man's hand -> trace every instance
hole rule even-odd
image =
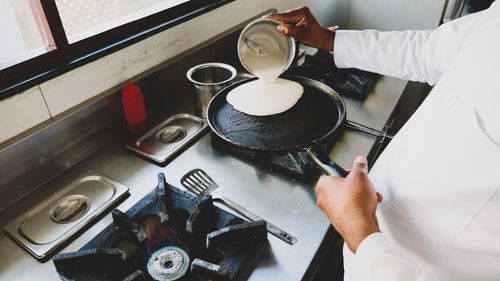
[[[319,206],[328,217],[335,229],[340,233],[351,250],[355,252],[362,241],[369,235],[375,232],[380,232],[375,212],[376,212],[377,204],[382,201],[382,196],[378,193],[376,193],[372,184],[367,175],[367,163],[366,158],[358,155],[349,174],[346,178],[342,178],[334,176],[322,176],[316,186],[317,202]]]
[[[284,34],[292,37],[304,44],[309,46],[330,51],[333,51],[333,47],[335,35],[334,31],[322,27],[320,24],[307,7],[300,8],[283,13],[276,13],[265,16],[265,18],[269,18],[284,22],[277,27],[277,31]]]

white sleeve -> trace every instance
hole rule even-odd
[[[371,234],[365,238],[358,247],[357,251],[352,260],[353,264],[349,266],[347,274],[351,278],[348,280],[365,281],[436,281],[436,279],[419,264],[407,257],[393,245],[387,239],[381,232]],[[347,249],[351,254],[350,250]]]
[[[426,82],[432,85],[436,83],[451,63],[457,54],[478,20],[485,11],[481,11],[443,24],[435,30],[425,30],[419,31],[413,30],[403,31],[383,32],[372,30],[360,31],[342,30],[336,31],[333,53],[336,65],[342,68],[357,68],[407,80]]]

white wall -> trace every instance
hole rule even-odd
[[[0,104],[0,143],[11,137],[21,133],[26,130],[27,130],[40,123],[50,119],[50,115],[46,106],[40,90],[38,86],[32,88],[25,91],[21,94],[10,97],[1,101]]]
[[[446,0],[351,0],[351,5],[349,15],[349,22],[348,27],[351,29],[375,29],[384,31],[393,30],[418,29],[433,29],[437,27],[443,11]]]
[[[273,0],[264,0],[264,8],[275,8],[281,12],[291,9],[303,6],[308,6],[320,22],[322,24],[326,26],[334,26],[332,25],[346,26],[348,21],[348,17],[350,6],[350,0]]]

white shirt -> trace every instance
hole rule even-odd
[[[500,29],[500,4],[497,0],[489,9],[442,25],[434,31],[381,32],[375,31],[337,31],[334,47],[335,60],[338,67],[354,67],[401,78],[427,82],[435,86],[425,101],[395,137],[375,164],[370,173],[375,189],[383,195],[384,201],[379,204],[377,214],[382,233],[372,234],[362,241],[355,255],[344,246],[345,280],[371,281],[412,280],[500,280]]]

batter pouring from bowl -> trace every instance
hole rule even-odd
[[[285,39],[280,40],[283,35],[277,32],[276,28],[278,22],[262,19],[251,23],[248,27],[258,31],[252,32],[244,29],[239,41],[239,56],[241,61],[258,79],[241,85],[229,92],[226,98],[228,103],[236,109],[249,115],[260,116],[272,115],[281,113],[289,109],[294,106],[303,94],[303,87],[299,83],[277,77],[288,68],[288,59],[285,53],[283,40],[289,40]],[[259,25],[264,26],[262,29],[258,29]]]

